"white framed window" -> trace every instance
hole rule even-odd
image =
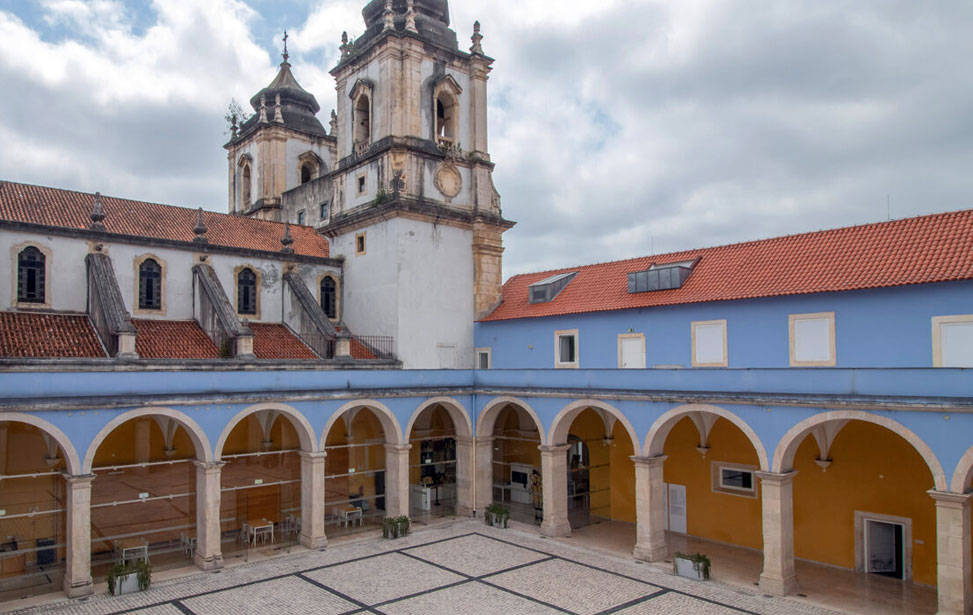
[[[789,314],[789,332],[790,366],[836,366],[835,312],[823,312],[821,313],[799,314]]]
[[[715,461],[711,463],[713,483],[712,487],[714,492],[755,498],[757,494],[757,478],[755,474],[757,467],[749,465],[727,463]]]
[[[624,369],[638,369],[645,368],[646,364],[645,357],[645,338],[643,333],[627,333],[618,335],[618,367]]]
[[[554,349],[555,368],[579,368],[579,338],[577,329],[565,330],[555,331]]]
[[[932,318],[933,367],[973,367],[973,314],[966,315],[938,316]]]
[[[475,348],[475,369],[491,369],[492,363],[492,352],[490,347]]]
[[[697,367],[724,367],[728,366],[727,355],[727,320],[695,321],[691,323],[692,366]]]

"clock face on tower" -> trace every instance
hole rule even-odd
[[[443,162],[438,167],[434,175],[434,182],[436,187],[439,191],[448,201],[457,196],[462,186],[462,178],[457,168],[452,164],[448,162]]]

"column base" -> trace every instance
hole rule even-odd
[[[633,558],[639,560],[650,562],[656,562],[665,560],[668,556],[668,546],[664,544],[659,546],[637,545],[633,548]]]
[[[463,506],[457,505],[455,508],[455,516],[460,517],[472,517],[474,512],[472,508],[467,506]]]
[[[91,576],[84,579],[72,580],[65,576],[63,582],[63,591],[68,598],[76,598],[91,595],[93,594],[93,584]]]
[[[761,574],[759,581],[759,587],[762,592],[777,596],[785,596],[795,592],[798,588],[797,575],[793,574],[783,578]]]
[[[327,537],[325,535],[319,536],[313,536],[305,534],[302,532],[299,537],[300,544],[309,549],[321,549],[326,547],[328,543]]]
[[[540,533],[545,536],[552,537],[566,537],[571,535],[571,527],[569,521],[565,520],[561,521],[551,521],[550,523],[545,519],[542,523],[540,529]]]
[[[214,570],[223,568],[223,560],[221,552],[208,557],[202,556],[204,555],[198,552],[195,555],[195,564],[198,569],[205,571]]]

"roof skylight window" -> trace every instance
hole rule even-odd
[[[529,303],[536,303],[549,302],[554,299],[573,278],[578,272],[569,272],[554,275],[544,279],[529,286]]]
[[[669,263],[655,263],[647,270],[628,273],[628,293],[634,293],[681,288],[684,282],[689,276],[699,259]]]

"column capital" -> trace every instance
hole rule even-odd
[[[67,484],[72,487],[79,486],[79,487],[90,486],[92,480],[96,478],[95,474],[72,475],[66,474],[62,474]]]
[[[312,461],[319,460],[324,461],[327,455],[327,451],[317,451],[313,452],[301,451],[297,451],[299,457],[303,460],[307,460]]]
[[[464,436],[454,435],[454,439],[457,444],[472,445],[475,443],[475,439],[470,436]]]
[[[206,473],[214,473],[220,471],[226,463],[225,461],[211,461],[209,462],[196,460],[192,460],[198,471],[202,471]]]
[[[636,466],[642,466],[650,468],[654,467],[661,466],[668,457],[667,455],[662,455],[647,457],[649,456],[636,456],[629,456]]]
[[[969,505],[973,493],[968,493],[960,494],[949,492],[938,491],[934,489],[930,489],[926,493],[934,500],[937,507],[956,508],[962,508]]]
[[[495,436],[489,435],[491,436],[476,436],[474,439],[474,444],[478,446],[485,446],[493,444],[495,440]]]
[[[541,454],[554,454],[560,452],[565,452],[570,449],[571,444],[564,444],[562,445],[540,445],[537,447]]]
[[[760,471],[755,471],[754,474],[761,480],[761,484],[767,483],[769,484],[782,485],[791,483],[798,472],[795,470],[792,471],[780,473]]]
[[[405,444],[387,443],[384,445],[387,451],[400,452],[406,452],[412,449],[412,444]]]

